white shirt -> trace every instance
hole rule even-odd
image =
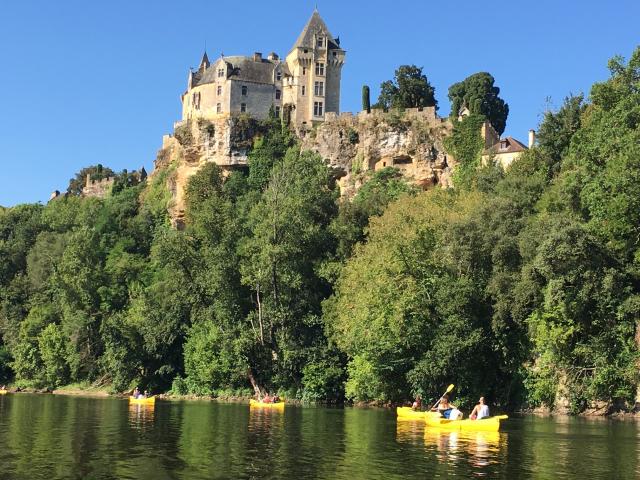
[[[489,409],[490,408],[486,405],[481,405],[478,411],[477,415],[477,419],[480,419],[485,418],[490,416]]]

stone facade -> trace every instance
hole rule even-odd
[[[326,112],[339,113],[341,71],[346,52],[339,47],[339,40],[333,37],[318,12],[314,12],[284,62],[273,52],[266,59],[257,51],[252,57],[234,56],[222,56],[211,64],[205,52],[197,70],[189,72],[187,90],[182,96],[182,121],[200,118],[213,119],[231,115],[245,113],[257,119],[265,119],[272,108],[278,117],[288,110],[290,119],[296,127],[315,124],[324,120]]]
[[[114,177],[109,177],[98,180],[92,180],[90,174],[87,174],[86,178],[85,185],[82,190],[82,197],[90,197],[105,198],[111,191],[114,181]]]

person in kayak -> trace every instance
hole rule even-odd
[[[264,403],[273,403],[274,400],[273,399],[269,394],[270,393],[266,393],[264,397],[262,398],[261,402]]]
[[[139,386],[136,386],[133,392],[133,394],[132,396],[136,399],[140,398],[141,397],[141,393],[138,387]]]
[[[437,411],[441,414],[443,418],[447,419],[456,420],[461,419],[463,415],[455,406],[449,403],[449,398],[447,394],[445,394],[440,401],[436,409],[431,409]]]
[[[420,395],[417,395],[413,403],[412,404],[412,410],[416,411],[420,411],[422,408],[422,400]]]
[[[480,397],[479,402],[474,408],[469,416],[473,420],[479,420],[490,416],[489,407],[486,405],[484,397]]]

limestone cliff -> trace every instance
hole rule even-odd
[[[343,196],[352,197],[373,171],[392,166],[398,168],[408,180],[426,189],[436,185],[450,187],[452,170],[455,160],[445,152],[443,141],[452,129],[451,122],[437,117],[432,107],[423,110],[409,109],[403,112],[387,112],[377,111],[338,115],[327,113],[324,122],[311,129],[298,130],[302,148],[317,152],[336,173]],[[167,183],[173,198],[169,211],[174,225],[181,226],[184,214],[184,189],[191,175],[207,162],[215,162],[226,172],[247,166],[247,157],[255,136],[260,134],[260,123],[245,115],[235,115],[180,122],[175,124],[174,134],[164,136],[162,148],[157,155],[154,173],[171,168]]]

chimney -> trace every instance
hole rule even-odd
[[[534,146],[535,142],[535,131],[532,129],[530,129],[528,135],[528,148],[532,148]]]
[[[262,60],[262,53],[258,52],[255,52],[253,58],[255,62],[261,62]]]

